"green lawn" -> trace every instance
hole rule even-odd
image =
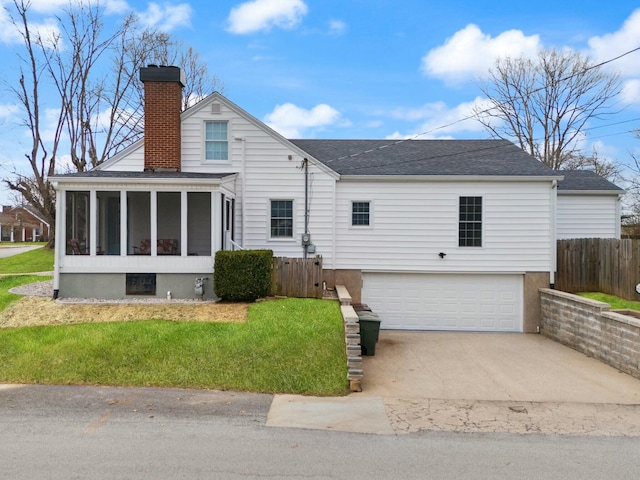
[[[289,393],[324,396],[348,394],[346,356],[341,314],[336,302],[311,299],[282,299],[251,304],[247,323],[206,323],[147,320],[132,322],[0,329],[0,382],[21,383],[108,385],[201,388],[272,393]]]
[[[578,295],[595,300],[607,303],[611,305],[611,309],[619,309],[640,310],[640,302],[626,300],[619,297],[602,293],[596,292],[582,292],[577,294]]]
[[[0,274],[26,273],[39,272],[46,272],[54,270],[54,251],[43,247],[24,253],[5,258],[0,258]]]
[[[8,290],[14,287],[26,284],[48,280],[52,277],[48,277],[29,275],[22,275],[20,276],[0,276],[0,312],[6,308],[11,303],[23,297],[19,295],[9,293]]]

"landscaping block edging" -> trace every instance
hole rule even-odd
[[[361,392],[362,388],[361,384],[363,378],[362,357],[360,339],[360,333],[359,318],[351,303],[351,297],[345,287],[341,285],[337,285],[336,290],[340,304],[341,313],[343,318],[347,355],[348,377],[350,389],[351,392]]]
[[[549,289],[540,289],[542,317],[540,327],[541,334],[594,358],[636,378],[640,379],[640,320],[635,318],[611,311],[609,304],[585,298],[565,292]]]

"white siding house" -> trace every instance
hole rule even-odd
[[[621,232],[621,198],[625,191],[591,171],[575,170],[565,170],[557,172],[565,177],[558,185],[557,216],[557,239],[586,238],[620,238]]]
[[[382,316],[382,328],[490,331],[536,331],[539,321],[538,288],[550,286],[555,266],[557,184],[563,178],[509,142],[500,140],[287,140],[217,92],[185,111],[154,111],[162,95],[179,96],[182,76],[176,67],[150,67],[140,72],[145,85],[145,138],[114,156],[94,171],[53,177],[58,194],[58,216],[54,289],[59,296],[96,296],[114,298],[171,294],[176,298],[193,298],[194,278],[211,278],[216,251],[235,248],[271,249],[276,256],[301,257],[308,253],[301,236],[309,233],[314,253],[323,257],[324,279],[328,287],[344,283],[355,301],[367,304]],[[215,298],[210,283],[205,296]]]

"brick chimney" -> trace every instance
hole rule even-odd
[[[180,117],[182,101],[182,89],[185,84],[184,74],[179,67],[150,65],[140,69],[140,79],[144,84],[144,113],[145,121],[144,144],[144,171],[174,171],[179,172],[181,168],[181,128]]]

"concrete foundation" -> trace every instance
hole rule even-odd
[[[60,286],[58,294],[59,298],[89,298],[112,299],[157,298],[166,298],[169,290],[173,299],[194,299],[201,298],[194,293],[194,283],[196,278],[206,278],[204,285],[204,298],[210,300],[217,300],[213,288],[213,272],[209,275],[203,275],[202,273],[186,274],[156,273],[156,295],[126,295],[126,274],[60,274]]]
[[[523,288],[523,333],[538,333],[542,317],[541,310],[541,304],[539,290],[542,288],[549,288],[550,274],[547,272],[529,272],[524,275]]]

